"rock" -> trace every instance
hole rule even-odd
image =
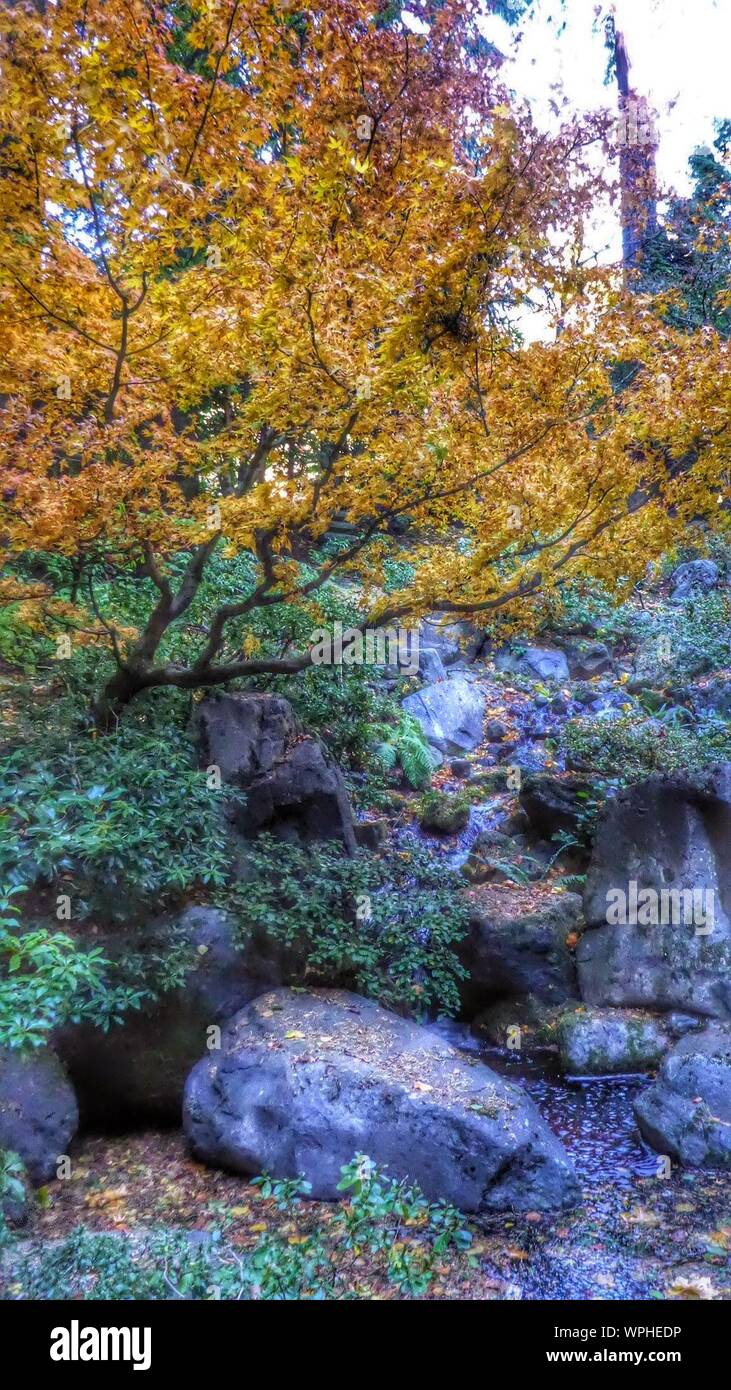
[[[281,1180],[303,1174],[315,1199],[336,1199],[341,1168],[357,1153],[365,1153],[392,1177],[416,1181],[430,1200],[445,1199],[466,1212],[546,1210],[575,1202],[578,1188],[570,1161],[526,1094],[425,1029],[353,994],[340,991],[298,992],[279,990],[256,1001],[230,1021],[220,1052],[200,1060],[186,1083],[184,1126],[194,1156],[208,1163],[247,1175],[265,1170]]]
[[[731,720],[731,682],[723,677],[718,677],[703,685],[689,687],[683,694],[691,701],[695,715],[709,715],[714,716],[719,719]]]
[[[427,647],[419,646],[419,674],[425,683],[432,684],[445,678],[446,672],[439,650],[435,647]]]
[[[500,997],[530,994],[547,1003],[563,1002],[577,995],[574,960],[565,938],[581,927],[581,899],[574,893],[547,894],[537,902],[530,890],[513,890],[507,895],[498,888],[482,890],[477,896],[470,916],[467,934],[459,949],[460,957],[470,976],[461,987],[466,1014],[474,1013]]]
[[[446,834],[455,834],[462,830],[468,823],[470,812],[469,804],[464,800],[464,793],[454,796],[438,791],[430,791],[425,794],[420,804],[419,822],[423,830]]]
[[[562,684],[569,680],[569,666],[564,652],[558,649],[528,646],[521,653],[506,649],[498,653],[495,659],[495,668],[509,673],[529,675],[535,679]]]
[[[676,1040],[684,1036],[689,1032],[698,1031],[704,1026],[705,1020],[695,1015],[687,1014],[680,1011],[672,1011],[663,1016],[664,1025],[669,1035]]]
[[[79,1115],[74,1091],[62,1066],[54,1052],[47,1048],[38,1048],[31,1051],[0,1050],[0,1149],[10,1150],[18,1155],[34,1184],[42,1184],[56,1176],[59,1157],[66,1155],[78,1127]]]
[[[701,773],[657,775],[619,793],[608,803],[598,825],[585,887],[584,908],[588,930],[576,949],[581,997],[590,1004],[680,1011],[731,1019],[731,763]],[[625,901],[627,922],[620,920]]]
[[[635,1112],[641,1134],[653,1148],[688,1166],[731,1168],[731,1028],[714,1022],[700,1033],[687,1035],[667,1054],[654,1084],[640,1095],[635,1104]]]
[[[573,694],[574,701],[578,704],[588,708],[594,703],[597,697],[596,689],[590,685],[580,684],[575,687]]]
[[[450,767],[453,776],[461,780],[469,779],[473,770],[473,766],[470,761],[464,758],[455,758],[451,760]]]
[[[507,876],[501,867],[517,855],[517,847],[509,834],[495,828],[479,833],[471,845],[467,858],[462,866],[462,874],[471,884],[478,884],[490,881],[507,881]]]
[[[709,559],[698,559],[679,565],[673,573],[670,581],[671,589],[670,602],[674,604],[682,604],[698,592],[708,592],[717,586],[719,579],[719,566]]]
[[[561,778],[547,774],[528,775],[523,781],[519,796],[520,804],[528,819],[531,831],[540,838],[550,842],[561,830],[577,837],[582,833],[582,818],[585,814],[591,791],[590,783],[578,778]]]
[[[479,689],[460,675],[454,675],[436,685],[427,686],[405,698],[402,706],[418,720],[428,741],[442,753],[449,754],[472,750],[481,742],[485,697]]]
[[[384,847],[388,838],[388,821],[384,818],[379,818],[356,823],[354,828],[357,845],[361,847],[376,851]]]
[[[562,1070],[575,1076],[623,1074],[646,1071],[657,1066],[669,1045],[669,1039],[661,1021],[651,1015],[629,1010],[602,1010],[583,1007],[580,1011],[568,1011],[560,1017],[557,1031]]]
[[[531,741],[526,739],[511,745],[501,745],[497,751],[497,756],[501,762],[520,769],[523,774],[542,771],[546,768],[549,755],[544,745],[539,741]]]
[[[500,742],[506,737],[507,731],[506,727],[500,720],[492,719],[487,722],[485,733],[488,740],[492,742]]]
[[[502,827],[508,836],[525,836],[530,827],[528,818],[524,810],[519,806],[515,811],[506,818],[502,823]]]
[[[189,907],[177,918],[98,941],[108,958],[136,952],[164,957],[182,949],[192,967],[179,988],[169,991],[143,1009],[128,1011],[123,1022],[104,1033],[90,1025],[65,1026],[54,1040],[76,1087],[83,1120],[115,1127],[125,1123],[179,1122],[184,1082],[191,1068],[207,1045],[210,1026],[221,1025],[253,998],[299,973],[284,949],[257,937],[240,949],[233,919],[217,908]]]
[[[470,780],[470,787],[486,792],[502,793],[508,790],[507,785],[509,769],[505,767],[492,767],[490,768],[481,768],[475,772]]]
[[[222,780],[246,792],[244,804],[234,807],[231,817],[237,830],[247,837],[264,829],[282,838],[307,842],[325,839],[338,839],[352,853],[356,847],[352,813],[342,773],[314,737],[303,737],[290,703],[279,696],[255,693],[232,695],[217,693],[200,702],[195,720],[202,747],[202,766],[219,766]]]
[[[569,673],[572,679],[589,680],[612,668],[613,659],[611,650],[605,643],[598,641],[579,641],[564,644],[564,648],[568,663]]]
[[[444,666],[450,666],[462,660],[472,662],[480,652],[485,642],[485,634],[473,624],[465,620],[454,620],[439,614],[434,614],[422,623],[419,633],[419,647],[426,649],[431,648],[437,651]]]
[[[204,762],[217,765],[225,782],[245,786],[254,778],[270,772],[279,764],[298,737],[300,728],[292,707],[284,697],[255,693],[230,695],[217,692],[201,702],[196,712],[196,726],[201,745]]]

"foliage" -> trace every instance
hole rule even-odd
[[[347,1195],[329,1222],[292,1239],[278,1233],[261,1235],[252,1250],[242,1252],[225,1241],[225,1227],[212,1230],[193,1246],[186,1232],[157,1232],[146,1242],[127,1236],[90,1234],[80,1228],[55,1246],[24,1258],[12,1273],[22,1299],[59,1299],[83,1297],[90,1300],[167,1299],[352,1299],[373,1297],[369,1282],[375,1278],[409,1298],[427,1295],[438,1267],[468,1251],[472,1236],[458,1210],[444,1203],[428,1203],[417,1185],[386,1177],[366,1156],[358,1155],[341,1170],[340,1191]],[[296,1218],[301,1198],[309,1189],[304,1181],[277,1181],[266,1176],[254,1181],[263,1197],[273,1199],[278,1209]],[[370,1256],[367,1274],[362,1273],[363,1255]]]
[[[1,111],[8,157],[1,185],[0,310],[6,345],[0,447],[11,465],[0,503],[0,530],[11,562],[35,546],[68,562],[61,595],[57,565],[30,602],[38,631],[70,630],[75,644],[103,647],[114,666],[94,709],[99,728],[109,728],[121,707],[153,686],[193,687],[308,666],[307,650],[276,655],[238,646],[239,620],[312,600],[338,571],[360,581],[371,621],[385,624],[440,607],[488,616],[504,608],[522,623],[533,596],[587,573],[613,584],[637,577],[693,517],[714,516],[729,456],[724,419],[731,375],[721,332],[690,333],[649,297],[625,293],[615,269],[578,256],[588,219],[611,177],[605,117],[572,118],[548,135],[501,83],[499,57],[480,35],[478,8],[455,0],[427,0],[417,32],[398,10],[353,0],[295,13],[266,1],[151,6],[135,0],[0,8]],[[202,605],[186,659],[173,658],[167,634],[189,615],[213,557],[252,557],[229,602]],[[136,632],[109,615],[108,593],[143,579],[154,605]],[[518,316],[527,303],[547,320],[544,339],[526,343]],[[326,554],[317,547],[344,521],[353,540]],[[12,564],[0,600],[18,596]],[[616,362],[636,364],[617,386]],[[408,516],[408,544],[394,533]],[[101,567],[107,594],[93,589]]]
[[[11,889],[0,896],[0,1047],[24,1048],[44,1045],[52,1030],[65,1023],[89,1019],[106,1029],[113,1022],[118,1022],[126,1009],[139,1006],[146,993],[137,979],[134,984],[120,978],[99,948],[84,949],[66,934],[43,927],[24,932],[20,931],[13,897],[20,889]]]
[[[465,790],[452,794],[437,790],[430,790],[423,795],[419,803],[419,820],[423,829],[446,833],[457,833],[464,828],[468,821],[471,801],[469,793]]]
[[[401,708],[396,713],[396,721],[391,724],[381,724],[370,728],[370,745],[374,758],[386,770],[400,765],[407,781],[412,788],[419,789],[429,782],[432,773],[439,764],[438,756],[428,743],[420,724],[409,712]]]
[[[731,304],[729,300],[729,282],[731,275],[731,169],[729,165],[728,122],[716,122],[717,134],[713,147],[696,148],[689,161],[693,187],[690,197],[672,199],[660,231],[650,242],[643,260],[643,282],[655,291],[663,290],[667,297],[667,315],[670,321],[687,330],[709,323],[727,338],[731,333]]]
[[[642,635],[635,662],[637,674],[654,680],[660,687],[683,684],[692,677],[731,664],[731,600],[726,592],[714,591],[708,593],[697,593],[680,606],[664,605],[645,612],[641,625],[636,621],[636,628]]]
[[[696,730],[669,720],[639,717],[633,713],[615,720],[578,719],[570,721],[565,725],[564,738],[571,766],[611,779],[614,786],[629,785],[653,773],[705,767],[731,758],[731,733],[726,722],[709,720]]]
[[[12,1239],[12,1230],[7,1221],[16,1221],[22,1218],[27,1208],[29,1197],[29,1182],[25,1167],[19,1155],[11,1150],[0,1148],[0,1258]]]
[[[344,984],[387,1005],[423,1014],[435,1008],[453,1014],[458,1008],[457,981],[465,975],[454,950],[466,930],[467,914],[458,877],[420,846],[380,857],[362,851],[351,859],[327,844],[306,849],[262,836],[247,849],[247,878],[227,891],[222,900],[235,911],[244,940],[258,929],[296,952],[306,971]]]
[[[228,860],[221,799],[231,793],[214,793],[207,788],[205,772],[195,766],[192,747],[176,728],[163,722],[151,729],[143,722],[127,722],[105,739],[98,739],[87,729],[49,728],[41,721],[25,746],[7,753],[0,768],[0,794],[4,839],[0,852],[0,872],[13,884],[43,883],[70,896],[75,920],[94,912],[108,918],[177,901],[199,883],[214,888],[223,884]]]

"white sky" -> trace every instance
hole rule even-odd
[[[535,0],[532,13],[520,24],[521,42],[503,73],[518,92],[530,97],[537,114],[547,115],[552,83],[559,82],[571,107],[579,110],[616,104],[616,86],[603,84],[607,58],[602,23],[596,24],[595,15],[614,10],[618,27],[624,32],[628,44],[634,88],[646,95],[657,111],[660,140],[658,167],[661,180],[687,190],[686,161],[695,146],[713,140],[713,117],[731,117],[731,0],[617,0],[613,6],[588,0]],[[509,55],[515,52],[515,32],[492,16],[485,23],[485,32]],[[567,25],[562,33],[556,32],[563,21]]]
[[[636,91],[645,95],[656,111],[659,140],[657,163],[660,185],[688,192],[687,159],[696,146],[713,142],[713,117],[731,117],[731,0],[617,0],[613,6],[589,0],[534,0],[533,12],[514,30],[492,15],[484,21],[484,32],[509,58],[502,75],[516,93],[529,99],[539,124],[552,125],[549,100],[566,101],[563,115],[617,104],[616,84],[603,85],[608,55],[604,45],[603,17],[613,8],[618,28],[625,34],[631,65],[631,80]],[[606,225],[604,236],[614,242],[612,254],[619,254],[618,230]]]

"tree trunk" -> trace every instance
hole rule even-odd
[[[99,732],[110,732],[115,728],[124,710],[136,695],[146,688],[148,683],[142,672],[138,672],[131,668],[118,668],[92,705],[91,713],[94,726]]]

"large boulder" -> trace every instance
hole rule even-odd
[[[427,686],[403,699],[403,706],[419,722],[429,743],[444,755],[473,750],[482,741],[485,696],[477,686],[460,675],[453,675],[434,685]]]
[[[549,1209],[574,1202],[578,1190],[570,1160],[525,1093],[425,1029],[353,994],[341,991],[299,992],[279,990],[256,1001],[230,1022],[220,1051],[201,1060],[186,1084],[184,1126],[194,1154],[205,1162],[247,1175],[265,1170],[281,1179],[304,1175],[316,1199],[336,1199],[341,1167],[360,1152],[386,1168],[390,1176],[417,1181],[430,1199],[446,1199],[465,1211]]]
[[[506,889],[490,887],[475,892],[466,935],[459,948],[461,959],[469,974],[461,987],[464,1009],[469,1014],[502,997],[531,994],[545,1003],[561,1003],[576,996],[577,990],[573,956],[568,942],[581,926],[581,898],[573,893],[551,893],[538,898],[528,890],[519,891],[512,884]]]
[[[653,1015],[631,1010],[594,1009],[585,1007],[562,1014],[557,1032],[561,1064],[564,1072],[577,1076],[623,1074],[648,1071],[658,1065],[669,1046],[669,1039],[661,1019]]]
[[[608,804],[598,826],[585,887],[584,906],[588,930],[576,949],[581,997],[590,1004],[683,1011],[721,1018],[731,1018],[731,763],[702,773],[657,775],[620,793]]]
[[[59,1060],[49,1048],[40,1048],[29,1051],[0,1050],[0,1148],[15,1152],[22,1160],[32,1181],[41,1184],[56,1176],[59,1158],[65,1155],[78,1127],[79,1115],[74,1091]]]
[[[178,917],[98,940],[106,957],[114,960],[120,955],[139,955],[143,972],[145,956],[169,961],[175,954],[185,971],[181,984],[139,1010],[131,1010],[105,1033],[87,1024],[65,1026],[54,1040],[76,1086],[83,1121],[106,1125],[179,1122],[184,1082],[209,1040],[209,1028],[221,1025],[253,998],[282,983],[290,965],[283,949],[257,935],[242,948],[231,916],[211,907],[190,907]]]
[[[264,829],[284,839],[308,842],[315,840],[338,839],[353,853],[356,845],[351,808],[341,771],[315,738],[304,735],[289,702],[281,697],[262,693],[226,694],[217,693],[202,701],[196,712],[196,726],[201,745],[202,766],[218,766],[222,780],[246,792],[244,802],[233,809],[232,818],[236,829],[247,837]]]
[[[433,684],[445,678],[446,672],[439,650],[435,647],[419,646],[419,675],[426,684]]]
[[[526,675],[541,682],[549,681],[561,684],[569,680],[570,673],[566,656],[563,651],[556,649],[529,645],[522,651],[515,651],[508,649],[498,652],[495,659],[495,669],[511,674]]]
[[[686,1165],[731,1168],[731,1027],[713,1022],[700,1033],[687,1034],[666,1056],[655,1083],[641,1094],[634,1105],[640,1132],[653,1147]]]

